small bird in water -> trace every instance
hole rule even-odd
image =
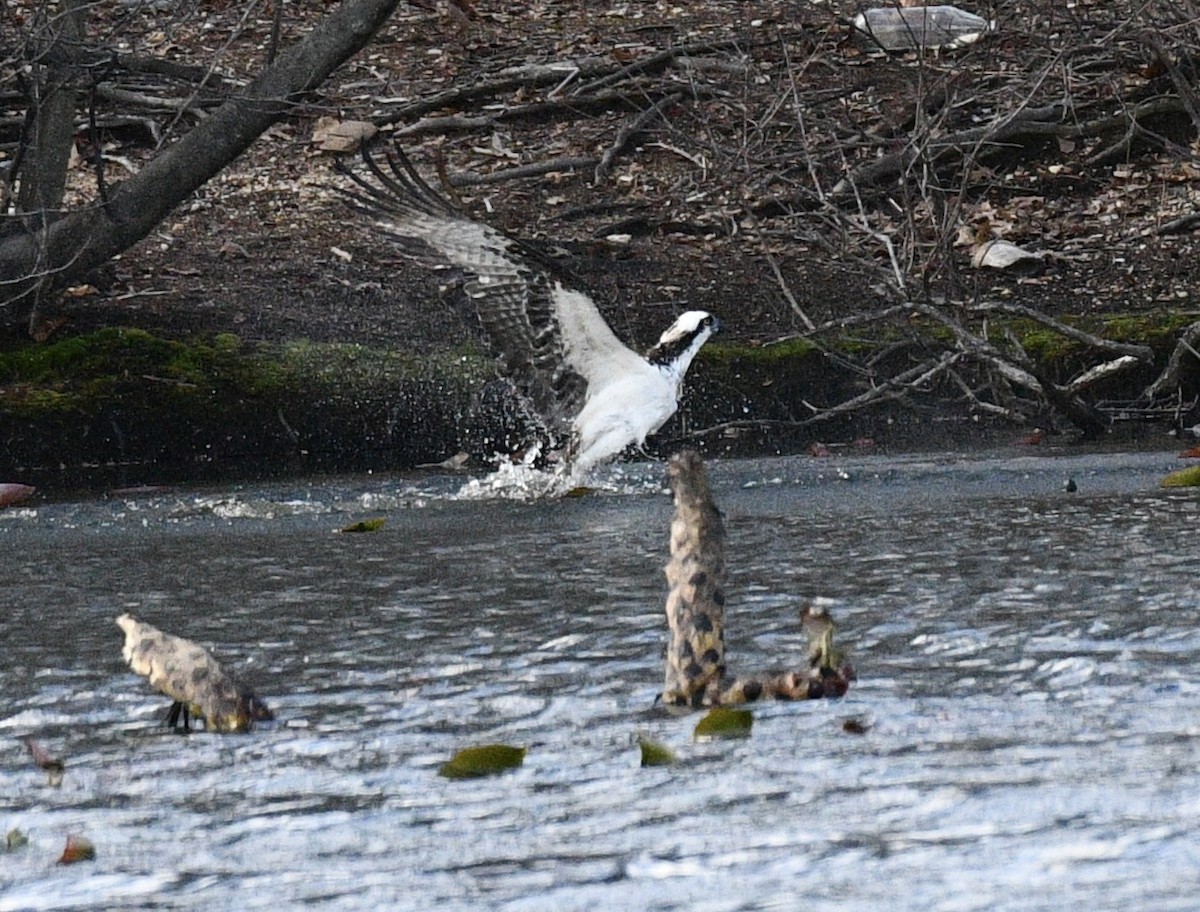
[[[796,700],[843,696],[855,674],[833,645],[834,624],[827,611],[817,606],[803,609],[800,624],[810,640],[807,669],[727,680],[725,658],[725,532],[722,516],[713,499],[701,458],[695,452],[685,451],[670,458],[667,475],[674,496],[675,512],[670,531],[670,559],[665,570],[669,587],[666,609],[669,630],[664,687],[661,698],[667,707],[684,709],[741,703],[764,699]]]
[[[273,715],[264,702],[227,675],[210,654],[195,642],[165,633],[125,612],[115,620],[125,634],[123,656],[133,671],[147,678],[152,687],[174,700],[165,722],[169,727],[177,728],[182,716],[183,732],[189,731],[189,716],[204,719],[206,730],[224,733],[248,732],[254,722],[274,719]]]

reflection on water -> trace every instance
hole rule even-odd
[[[168,493],[0,512],[0,552],[5,556],[0,686],[0,826],[28,834],[28,847],[0,857],[0,910],[73,908],[598,909],[931,909],[1194,908],[1198,882],[1195,772],[1200,742],[1200,608],[1195,569],[1200,502],[1194,493],[1157,490],[1170,456],[1043,458],[784,460],[716,464],[711,473],[731,534],[730,655],[735,672],[793,661],[804,649],[795,616],[803,599],[826,599],[861,677],[846,700],[758,706],[753,738],[741,742],[690,744],[691,719],[660,716],[650,708],[661,678],[666,530],[670,512],[658,465],[629,467],[611,485],[620,492],[539,504],[459,500],[453,478],[371,479],[223,491]],[[206,645],[268,700],[280,721],[247,737],[173,736],[156,726],[168,703],[124,667],[115,616],[125,610]],[[493,740],[529,746],[524,767],[496,779],[449,783],[436,770],[457,748]],[[51,790],[17,738],[31,733],[68,764],[63,787]],[[678,768],[639,769],[638,731],[670,744],[685,760]],[[68,832],[86,836],[98,847],[95,863],[55,867]],[[367,515],[388,516],[377,534],[339,536],[332,531]],[[871,723],[866,736],[842,731],[849,716]]]

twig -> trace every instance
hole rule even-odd
[[[489,173],[459,173],[449,177],[449,184],[454,187],[499,183],[505,181],[539,176],[553,172],[583,171],[594,168],[598,160],[593,157],[561,157],[540,162],[532,163]]]
[[[808,333],[799,333],[789,334],[772,340],[766,344],[775,345],[801,339],[806,339],[813,335],[823,334],[831,331],[842,330],[857,326],[879,322],[907,311],[905,305],[894,305],[873,313],[856,315],[830,320],[816,326]]]
[[[642,111],[621,129],[613,143],[604,153],[595,169],[593,184],[598,185],[603,182],[616,158],[634,137],[643,131],[650,122],[661,116],[664,109],[682,100],[685,94],[681,92],[673,92],[663,97]]]
[[[675,145],[660,141],[646,143],[647,148],[658,148],[678,156],[690,162],[701,170],[700,182],[705,182],[708,176],[709,164],[703,153],[694,155]]]
[[[774,274],[783,295],[796,315],[800,318],[810,332],[815,332],[817,327],[800,306],[786,282],[773,255],[767,252],[766,259]]]

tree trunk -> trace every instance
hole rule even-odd
[[[0,242],[0,306],[31,306],[33,296],[48,288],[56,289],[80,278],[143,238],[178,204],[242,153],[264,130],[287,113],[300,95],[317,87],[338,66],[366,44],[399,4],[401,0],[347,0],[303,40],[286,51],[238,97],[231,98],[133,177],[112,187],[107,206],[98,202],[60,218],[43,231],[11,236]]]
[[[86,32],[87,8],[83,0],[67,0],[61,14],[52,19],[48,52],[32,65],[31,89],[36,95],[31,104],[27,140],[20,157],[25,161],[17,202],[18,208],[31,227],[54,221],[54,212],[62,202],[74,131],[78,92],[76,67],[68,63],[70,51],[82,46]],[[55,53],[65,49],[68,53]]]
[[[31,90],[34,94],[30,106],[25,146],[17,155],[23,163],[16,206],[27,231],[38,234],[56,220],[65,190],[66,175],[72,152],[78,94],[78,69],[69,62],[71,52],[83,45],[86,33],[87,7],[82,0],[67,0],[61,13],[51,19],[48,51],[32,67]],[[40,286],[30,300],[30,332],[37,323],[41,290]]]

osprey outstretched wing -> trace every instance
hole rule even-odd
[[[465,288],[498,357],[501,371],[514,382],[550,431],[570,435],[569,462],[580,472],[619,453],[630,444],[640,445],[676,411],[683,376],[699,348],[720,326],[707,312],[691,311],[679,317],[645,358],[630,349],[615,336],[590,297],[563,284],[554,265],[514,238],[466,216],[434,191],[399,151],[388,155],[386,172],[366,149],[362,154],[371,177],[358,174],[339,161],[338,168],[354,180],[359,189],[342,191],[375,228],[394,241],[402,252],[427,265],[456,267],[466,275]]]

